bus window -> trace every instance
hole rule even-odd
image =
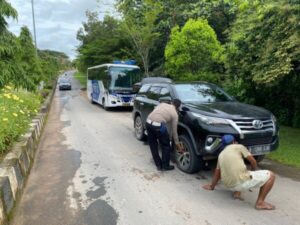
[[[141,77],[141,73],[139,68],[118,67],[117,67],[110,67],[109,73],[110,71],[111,79],[110,88],[113,89],[132,89],[133,84],[140,81]]]

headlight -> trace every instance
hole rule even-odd
[[[193,115],[201,120],[201,122],[202,122],[208,125],[216,125],[214,126],[223,125],[227,125],[230,123],[225,119],[214,117],[210,117],[195,113],[192,113],[192,115]]]
[[[272,114],[271,116],[271,120],[275,123],[277,123],[277,121],[276,117]]]

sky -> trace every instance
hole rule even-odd
[[[76,56],[76,47],[79,43],[76,38],[77,31],[87,19],[85,14],[87,10],[95,11],[99,12],[100,20],[106,12],[111,14],[114,11],[113,6],[113,0],[38,0],[34,0],[35,21],[36,27],[37,45],[39,49],[48,49],[63,52],[67,54],[73,60]],[[19,36],[21,26],[27,26],[30,30],[33,38],[34,38],[31,2],[31,0],[6,0],[18,11],[18,20],[14,21],[10,19],[8,20],[9,26],[9,30]]]

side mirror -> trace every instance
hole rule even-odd
[[[171,104],[172,100],[170,96],[166,96],[164,97],[160,97],[159,100],[160,103],[164,102],[165,103]]]
[[[138,93],[141,87],[141,83],[139,82],[140,83],[135,83],[133,86],[133,91],[136,93]]]

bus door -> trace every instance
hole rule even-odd
[[[99,81],[97,80],[93,80],[91,81],[92,83],[92,92],[91,96],[93,101],[95,102],[99,102],[100,92]]]

